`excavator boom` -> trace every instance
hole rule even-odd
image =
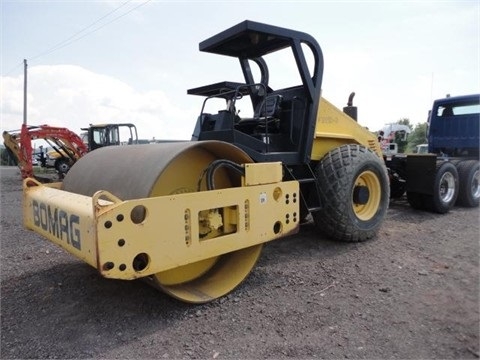
[[[48,143],[52,144],[59,151],[70,159],[73,163],[88,152],[88,148],[79,136],[67,128],[57,127],[53,127],[48,125],[30,126],[23,124],[19,131],[4,131],[3,134],[4,143],[10,155],[13,157],[21,171],[22,178],[34,177],[32,159],[33,154],[32,143],[33,140],[44,140]]]

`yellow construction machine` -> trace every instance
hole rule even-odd
[[[244,82],[225,81],[188,90],[188,94],[203,96],[204,100],[191,141],[162,143],[148,146],[108,147],[91,152],[77,161],[60,184],[43,185],[31,178],[24,181],[24,222],[26,227],[44,236],[97,269],[104,277],[127,280],[141,278],[170,295],[185,302],[202,303],[221,297],[235,289],[254,267],[264,243],[298,232],[301,224],[311,214],[320,234],[342,241],[362,241],[375,236],[386,214],[389,198],[389,183],[379,144],[375,136],[356,122],[356,109],[350,100],[343,112],[321,97],[323,58],[320,47],[314,38],[305,33],[251,21],[244,21],[200,43],[200,51],[238,58]],[[273,88],[269,80],[270,70],[283,63],[284,56],[290,56],[297,76],[293,86]],[[221,108],[211,111],[212,105],[221,102]],[[281,77],[288,73],[279,71]]]

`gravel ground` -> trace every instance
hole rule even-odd
[[[128,282],[103,279],[90,267],[23,227],[21,211],[21,183],[17,169],[1,167],[1,359],[25,358],[194,358],[199,359],[218,358],[269,358],[448,359],[474,359],[479,357],[479,209],[456,208],[445,216],[411,210],[405,200],[392,201],[387,217],[377,238],[360,244],[337,243],[317,236],[311,223],[303,225],[300,234],[267,244],[257,265],[245,282],[232,293],[209,304],[193,306],[181,303],[139,281]]]

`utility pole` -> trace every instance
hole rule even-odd
[[[23,117],[23,124],[26,125],[27,123],[27,61],[28,60],[24,59],[24,98]]]

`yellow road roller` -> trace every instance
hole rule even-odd
[[[375,136],[356,122],[357,109],[353,105],[353,92],[343,112],[321,97],[323,58],[320,47],[314,38],[302,32],[250,21],[244,21],[200,43],[200,51],[232,57],[239,61],[243,81],[225,81],[190,89],[186,93],[204,98],[191,141],[170,141],[158,144],[108,147],[92,151],[75,163],[62,182],[44,185],[30,178],[24,180],[24,225],[45,237],[97,269],[103,277],[128,280],[140,278],[179,300],[191,303],[203,303],[222,297],[237,287],[255,266],[264,243],[298,232],[301,224],[311,215],[320,234],[340,241],[363,241],[375,236],[386,214],[389,197],[389,183],[380,147]],[[273,83],[270,74],[278,76]],[[288,72],[278,67],[287,66]]]

